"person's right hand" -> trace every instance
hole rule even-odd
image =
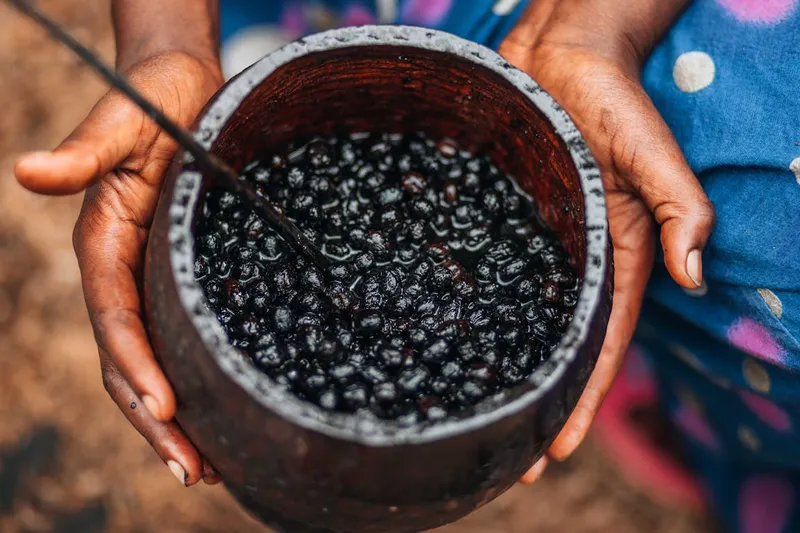
[[[182,484],[191,485],[203,478],[208,484],[218,481],[216,473],[203,459],[173,419],[176,403],[171,387],[154,357],[143,321],[141,282],[145,246],[165,172],[177,149],[176,144],[134,104],[120,93],[111,90],[96,106],[85,121],[54,151],[26,154],[18,160],[15,169],[18,181],[29,190],[47,195],[67,195],[86,190],[84,204],[75,228],[73,240],[80,267],[87,306],[99,350],[103,382],[109,394],[135,428],[146,438]],[[189,126],[209,99],[223,83],[217,60],[201,60],[185,52],[173,51],[154,55],[138,62],[124,72],[132,85],[169,117],[184,126]]]

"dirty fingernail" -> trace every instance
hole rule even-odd
[[[157,401],[153,397],[149,395],[142,396],[142,402],[146,408],[149,412],[154,418],[159,419],[160,409]]]
[[[702,283],[702,254],[700,250],[694,249],[688,255],[686,265],[687,273],[697,287],[700,287]]]
[[[179,481],[183,486],[186,486],[186,474],[184,468],[177,462],[173,460],[168,460],[167,465],[172,473]]]

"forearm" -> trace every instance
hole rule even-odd
[[[516,46],[533,47],[544,44],[556,45],[563,48],[578,47],[590,47],[603,55],[617,59],[624,54],[634,54],[636,61],[643,62],[664,34],[692,0],[533,0],[510,37]]]
[[[112,14],[117,44],[117,68],[124,70],[144,59],[161,53],[178,51],[186,53],[211,65],[218,64],[219,46],[219,0],[112,0]]]

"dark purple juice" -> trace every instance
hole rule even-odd
[[[440,420],[471,407],[483,399],[524,381],[550,353],[565,331],[577,300],[579,281],[563,247],[539,219],[531,201],[486,158],[466,153],[448,140],[437,142],[420,135],[362,135],[314,140],[287,153],[267,156],[247,167],[246,177],[304,231],[334,263],[322,273],[297,254],[259,218],[228,193],[210,190],[198,222],[195,273],[211,306],[235,347],[248,354],[262,371],[300,398],[328,410],[353,413],[365,409],[384,419],[394,419],[406,424]]]

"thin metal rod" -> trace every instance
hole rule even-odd
[[[42,27],[54,38],[69,48],[92,68],[112,86],[124,94],[184,149],[193,156],[195,164],[205,174],[213,179],[215,183],[242,198],[256,211],[268,221],[278,233],[288,241],[303,255],[323,270],[329,265],[329,261],[307,237],[270,202],[256,193],[225,161],[207,151],[189,132],[168,118],[146,98],[129,84],[123,76],[110,67],[96,54],[76,40],[58,24],[31,4],[28,0],[5,0]]]

